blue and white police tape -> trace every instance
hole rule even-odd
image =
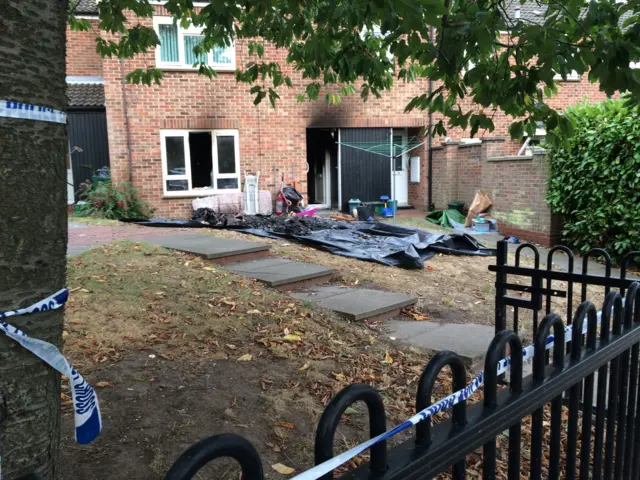
[[[483,385],[484,372],[480,372],[464,389],[455,392],[450,395],[426,408],[396,427],[326,461],[292,478],[291,480],[315,480],[330,472],[336,468],[380,442],[386,440],[399,433],[410,428],[415,425],[468,399]],[[508,356],[498,363],[497,370],[498,375],[506,373],[512,359]],[[534,346],[530,345],[522,350],[523,361],[531,361],[534,356]],[[565,329],[565,342],[571,342],[572,325],[567,325]],[[554,336],[550,334],[547,338],[545,349],[549,350],[553,347]],[[583,334],[587,332],[588,325],[585,321],[583,328]],[[598,324],[601,324],[601,311],[598,311]]]
[[[11,325],[3,321],[5,318],[61,308],[67,301],[69,294],[68,289],[63,289],[49,297],[28,307],[0,313],[0,330],[8,336],[62,374],[68,377],[71,388],[74,409],[75,431],[76,441],[81,444],[91,443],[101,432],[102,424],[97,396],[94,390],[69,363],[60,352],[56,346],[41,340],[29,337],[23,332]]]
[[[49,122],[66,124],[66,113],[52,108],[25,103],[7,100],[0,100],[0,117],[5,117],[21,119],[34,120]]]

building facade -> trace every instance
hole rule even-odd
[[[423,210],[446,207],[447,202],[457,200],[471,201],[474,188],[482,188],[509,203],[511,189],[498,186],[488,175],[485,184],[477,178],[472,188],[458,188],[472,169],[465,159],[465,148],[456,148],[455,175],[445,167],[442,152],[444,139],[433,139],[431,153],[424,133],[430,119],[425,111],[403,112],[412,98],[429,90],[426,79],[409,84],[399,81],[379,99],[372,98],[364,103],[357,94],[343,99],[340,105],[327,105],[323,101],[298,103],[295,95],[304,89],[304,80],[286,64],[286,52],[266,45],[265,59],[279,61],[285,73],[293,79],[294,87],[282,89],[275,109],[267,101],[255,106],[247,85],[235,82],[235,68],[250,61],[246,44],[240,40],[231,48],[218,49],[208,54],[207,63],[217,70],[217,78],[210,79],[197,73],[191,66],[195,60],[192,48],[199,43],[199,31],[175,26],[161,3],[154,4],[155,18],[142,20],[156,29],[162,44],[156,51],[124,61],[113,58],[102,58],[94,51],[98,25],[96,3],[83,0],[77,13],[91,22],[95,30],[86,32],[68,32],[67,66],[70,85],[70,102],[74,103],[72,83],[93,86],[102,90],[109,163],[114,180],[131,180],[161,217],[188,218],[194,198],[241,191],[245,172],[260,173],[259,187],[276,195],[282,182],[296,185],[309,203],[345,209],[350,198],[373,201],[384,195],[396,198],[399,204]],[[598,101],[606,97],[584,78],[574,78],[562,83],[552,105],[560,109],[583,100]],[[490,142],[493,156],[517,155],[523,144],[509,140],[507,130],[512,118],[495,115],[496,131],[483,133]],[[122,76],[134,69],[151,65],[163,69],[162,85],[147,86],[125,84]],[[367,152],[358,146],[393,145],[384,154]],[[390,160],[388,151],[397,151],[407,144],[420,146]],[[448,142],[453,145],[465,137],[465,132],[450,132]],[[518,220],[513,215],[504,217],[504,224]],[[430,157],[432,164],[432,182],[428,177]],[[542,178],[534,181],[544,184],[546,177]]]

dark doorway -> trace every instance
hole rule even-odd
[[[391,137],[391,132],[389,128],[348,128],[340,130],[340,142],[362,147],[356,148],[345,145],[340,146],[342,202],[341,211],[348,212],[348,200],[353,199],[358,199],[363,202],[379,201],[382,195],[391,196],[391,165],[389,157],[363,150],[362,148],[390,145]]]
[[[191,132],[189,135],[189,141],[190,161],[192,181],[192,188],[212,187],[212,136],[210,132]]]
[[[92,177],[95,171],[101,168],[110,166],[105,108],[69,110],[67,111],[69,144],[72,153],[70,157],[76,201],[81,200],[78,197],[79,185]]]
[[[309,205],[323,205],[329,207],[338,207],[338,184],[337,139],[337,129],[307,129],[307,179],[308,201]]]

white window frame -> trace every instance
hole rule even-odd
[[[565,81],[562,77],[561,74],[558,73],[554,75],[554,80],[559,81],[574,82],[578,82],[581,78],[580,73],[579,75],[577,71],[573,70],[567,76]]]
[[[179,62],[170,62],[162,61],[161,56],[161,45],[156,46],[155,53],[156,67],[166,70],[188,70],[197,71],[198,67],[195,67],[191,64],[185,63],[184,37],[191,35],[203,35],[202,28],[191,25],[185,29],[176,23],[178,42],[178,52]],[[213,63],[213,51],[207,52],[207,65],[217,71],[236,71],[236,57],[235,44],[232,44],[229,48],[231,59],[231,63],[227,64],[217,63]],[[175,25],[173,18],[168,16],[154,16],[153,21],[154,29],[159,37],[159,25]]]
[[[168,129],[162,129],[160,131],[162,166],[163,191],[165,197],[198,197],[215,194],[228,193],[236,193],[241,192],[240,158],[239,139],[239,131],[235,129],[222,129],[218,130],[206,129],[188,129],[184,130]],[[189,133],[205,132],[211,133],[212,139],[212,160],[214,173],[211,179],[212,187],[208,188],[193,189],[191,177],[191,163],[189,141]],[[179,175],[169,175],[167,166],[166,137],[182,137],[184,144],[185,166],[185,174]],[[235,173],[229,174],[220,174],[219,169],[217,145],[217,136],[234,136]],[[217,179],[227,179],[229,178],[237,178],[238,182],[238,187],[234,189],[217,189]],[[167,190],[167,182],[172,180],[187,180],[188,190]]]

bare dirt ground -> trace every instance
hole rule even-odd
[[[81,446],[73,442],[72,417],[68,398],[64,395],[62,478],[161,479],[178,455],[197,440],[220,432],[240,433],[252,441],[262,456],[268,478],[285,478],[269,467],[279,462],[300,471],[312,466],[314,428],[327,401],[344,386],[353,383],[368,383],[380,392],[385,401],[390,426],[398,423],[414,413],[414,395],[420,375],[429,358],[424,353],[389,344],[377,332],[359,324],[350,324],[329,313],[304,305],[252,281],[229,274],[226,270],[191,256],[126,241],[93,250],[69,261],[69,284],[72,291],[66,314],[64,354],[98,391],[105,431],[93,445]],[[335,448],[341,451],[366,438],[366,409],[360,405],[349,412],[336,437]],[[237,478],[237,469],[222,461],[201,478]],[[448,388],[448,375],[443,375],[443,389]]]

